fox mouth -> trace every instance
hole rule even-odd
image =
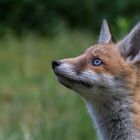
[[[85,81],[80,80],[76,79],[73,79],[64,75],[56,73],[58,80],[60,83],[69,88],[71,88],[75,85],[84,86],[82,87],[91,88],[94,86],[90,84],[92,83],[88,83]]]

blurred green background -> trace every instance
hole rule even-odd
[[[131,27],[139,21],[140,17],[140,0],[119,0],[115,1],[109,0],[43,0],[0,0],[0,140],[92,140],[97,140],[96,135],[96,131],[92,124],[85,105],[81,98],[78,95],[62,86],[58,83],[51,69],[51,61],[55,59],[60,59],[69,57],[73,57],[81,53],[85,49],[95,42],[98,36],[102,19],[106,18],[108,20],[114,35],[117,40],[128,32]]]

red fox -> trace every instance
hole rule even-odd
[[[103,20],[98,42],[94,45],[90,47],[85,51],[77,57],[54,61],[52,63],[52,67],[56,75],[59,82],[65,86],[77,92],[82,96],[86,103],[90,115],[98,132],[99,140],[140,140],[140,23],[138,23],[126,37],[119,42],[115,43],[112,38],[107,21]]]

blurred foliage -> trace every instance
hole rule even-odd
[[[106,0],[45,0],[0,0],[0,31],[1,35],[7,32],[14,32],[17,34],[19,34],[30,31],[39,33],[44,34],[53,34],[59,32],[63,28],[67,27],[74,28],[87,29],[95,32],[96,33],[99,28],[102,19],[107,18],[111,24],[113,30],[117,31],[123,28],[126,23],[128,25],[124,27],[128,30],[129,25],[136,23],[140,19],[140,15],[139,11],[140,7],[140,0],[120,0],[114,1],[110,0],[104,1]]]
[[[95,37],[87,33],[77,32],[72,31],[67,33],[60,33],[59,35],[52,38],[45,38],[36,36],[31,34],[22,38],[18,39],[16,37],[7,35],[6,37],[0,39],[0,60],[0,128],[0,140],[86,140],[96,140],[96,134],[84,103],[80,97],[76,94],[58,83],[54,74],[51,68],[51,61],[54,59],[70,57],[77,55],[93,43],[94,38]]]

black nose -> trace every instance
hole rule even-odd
[[[61,64],[61,61],[57,60],[58,61],[52,61],[52,67],[53,69]]]

